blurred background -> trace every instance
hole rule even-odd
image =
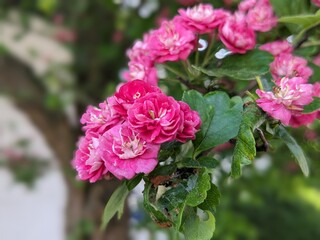
[[[114,219],[105,231],[99,231],[100,220],[105,204],[118,185],[118,181],[101,181],[93,185],[75,180],[75,173],[70,164],[77,140],[81,133],[79,118],[89,104],[96,105],[114,92],[123,72],[127,67],[126,50],[149,29],[157,27],[163,19],[171,18],[179,8],[201,2],[196,0],[71,0],[0,0],[0,221],[0,240],[7,240],[95,240],[154,239],[158,240],[173,239],[174,233],[156,226],[143,211],[140,184],[130,196],[122,220]],[[292,132],[310,157],[311,175],[308,179],[304,177],[287,149],[278,142],[272,142],[270,154],[261,153],[253,165],[246,168],[241,179],[232,182],[228,177],[230,169],[230,153],[227,145],[217,149],[217,157],[221,160],[220,165],[215,171],[213,181],[219,186],[222,197],[216,214],[217,224],[214,239],[230,240],[253,239],[281,239],[299,240],[320,239],[320,121],[307,128],[301,128]],[[211,0],[216,8],[223,6],[233,9],[239,1],[234,0]]]

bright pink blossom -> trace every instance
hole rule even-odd
[[[114,126],[123,120],[122,116],[113,108],[114,97],[109,97],[107,100],[99,104],[99,107],[88,106],[88,107],[86,111],[82,116],[80,122],[84,125],[83,129],[86,131],[89,130],[93,132],[100,133],[102,133]]]
[[[284,40],[280,40],[276,41],[264,44],[259,47],[260,50],[266,51],[273,55],[273,56],[277,56],[282,53],[287,54],[289,54],[293,52],[293,47],[288,41]]]
[[[149,34],[145,34],[143,41],[139,40],[134,43],[133,47],[127,50],[127,55],[131,62],[138,62],[148,67],[150,67],[154,66],[154,64],[153,60],[150,55],[150,51],[147,43],[150,35]]]
[[[78,174],[78,178],[81,180],[88,180],[92,183],[102,178],[108,171],[104,164],[103,160],[102,160],[98,151],[99,143],[99,135],[95,134],[90,134],[83,137],[81,137],[78,143],[78,148],[72,161],[72,165],[76,170]]]
[[[320,0],[312,0],[312,3],[317,6],[320,7]]]
[[[238,9],[243,12],[246,12],[251,9],[256,5],[257,0],[243,0],[245,1],[241,1],[238,6]]]
[[[212,32],[215,28],[219,27],[221,23],[223,23],[225,19],[225,18],[230,14],[225,11],[220,9],[213,9],[212,5],[210,4],[199,4],[199,5],[192,7],[194,8],[189,8],[185,10],[183,9],[179,9],[178,11],[180,15],[179,19],[180,19],[182,23],[187,29],[191,30],[196,33],[202,34],[204,33],[208,33]]]
[[[133,178],[136,174],[143,173],[149,174],[157,165],[157,157],[160,146],[154,144],[148,143],[140,138],[138,134],[136,133],[125,123],[125,124],[115,126],[105,133],[101,138],[99,147],[99,151],[104,162],[109,171],[120,180],[124,178],[129,179]]]
[[[266,92],[258,89],[256,92],[260,98],[256,101],[258,106],[260,107],[272,117],[279,120],[286,125],[290,125],[290,122],[293,115],[297,116],[299,114],[303,111],[303,106],[307,105],[313,101],[312,95],[313,93],[313,86],[310,84],[306,84],[304,79],[300,77],[295,77],[290,79],[288,78],[282,78],[279,83],[279,85],[274,87],[273,92]],[[304,118],[304,115],[301,115],[300,118]]]
[[[179,21],[174,19],[174,20],[168,22],[168,21],[163,22],[160,28],[156,30],[151,32],[150,36],[147,43],[150,50],[151,56],[153,60],[157,63],[161,63],[171,61],[186,60],[195,47],[195,34],[191,31],[186,29]]]
[[[315,65],[320,66],[320,54],[318,54],[318,55],[314,57],[313,62]]]
[[[171,141],[175,139],[178,131],[181,127],[182,122],[181,118],[180,107],[179,103],[176,100],[161,93],[149,93],[143,97],[136,100],[132,106],[128,111],[128,120],[130,125],[135,131],[139,133],[141,138],[147,140],[145,141],[160,144],[169,141]]]
[[[158,80],[157,75],[157,69],[154,67],[148,67],[148,66],[141,63],[137,62],[130,61],[128,65],[129,65],[129,71],[124,74],[124,78],[128,81],[139,80],[149,83],[152,85],[157,85]]]
[[[290,78],[295,77],[300,77],[304,78],[306,83],[313,72],[311,68],[306,65],[308,64],[307,60],[301,57],[294,56],[290,54],[281,54],[277,56],[276,56],[274,60],[270,65],[270,70],[274,79],[276,79],[276,81],[279,81],[282,77],[286,77]]]
[[[181,111],[181,118],[183,123],[177,134],[177,140],[181,142],[185,142],[188,140],[194,140],[196,132],[200,129],[201,124],[201,120],[199,116],[198,112],[194,111],[190,109],[189,105],[181,101],[177,102],[179,103]]]
[[[237,12],[235,15],[228,17],[224,23],[220,26],[219,31],[219,35],[221,40],[228,49],[233,52],[243,54],[250,50],[254,48],[256,43],[254,30],[248,25],[245,19],[245,16]]]
[[[246,20],[247,22],[253,30],[262,32],[266,32],[272,29],[277,23],[277,18],[274,14],[273,9],[269,1],[270,0],[260,0],[254,1],[248,0],[250,1],[244,1],[242,5],[240,3],[240,5],[239,9],[243,9],[240,11],[247,11]]]
[[[126,117],[127,115],[127,111],[131,108],[133,103],[138,99],[144,96],[148,93],[156,92],[161,93],[161,90],[157,87],[143,81],[139,80],[136,80],[123,84],[115,94],[116,103],[114,107],[119,114]]]

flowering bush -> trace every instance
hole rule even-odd
[[[213,170],[219,162],[215,154],[216,149],[227,142],[233,148],[231,177],[235,178],[241,175],[242,166],[250,164],[254,159],[258,150],[268,151],[269,139],[279,138],[286,143],[305,175],[309,174],[306,157],[299,146],[284,126],[298,127],[310,124],[320,116],[319,102],[320,98],[319,83],[314,83],[319,77],[319,67],[309,61],[317,50],[304,56],[301,52],[312,43],[313,38],[304,34],[320,24],[320,13],[301,16],[277,17],[269,0],[246,0],[241,2],[235,11],[214,8],[211,4],[201,4],[185,9],[179,9],[178,14],[171,20],[164,20],[160,27],[145,34],[142,40],[137,40],[127,54],[129,59],[128,70],[124,75],[126,82],[119,85],[115,94],[105,100],[97,107],[89,106],[81,119],[85,136],[81,137],[73,161],[79,179],[94,182],[103,179],[116,178],[123,181],[122,185],[116,190],[106,206],[103,218],[104,227],[117,211],[121,214],[124,202],[129,192],[143,179],[145,183],[144,196],[145,209],[156,223],[163,227],[173,227],[184,234],[187,239],[211,239],[215,226],[215,209],[219,202],[220,194],[218,188],[211,180]],[[290,37],[293,41],[274,39],[262,34],[275,29],[281,23],[294,23],[300,25],[300,32]],[[168,82],[178,84],[178,89],[162,88]],[[207,216],[206,220],[200,219],[199,209]],[[166,77],[156,73],[162,69],[166,69]],[[183,91],[182,98],[175,95],[173,91]]]

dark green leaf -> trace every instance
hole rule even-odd
[[[204,151],[223,143],[236,136],[238,132],[241,121],[242,115],[241,116],[243,103],[238,101],[240,99],[238,98],[234,101],[230,101],[229,97],[225,92],[216,91],[208,94],[204,96],[207,105],[206,110],[209,117],[207,123],[202,125],[201,130],[198,132],[196,140],[194,142],[195,152],[194,156]]]
[[[126,184],[129,191],[133,190],[141,181],[143,176],[143,174],[140,174],[138,175],[134,178],[130,180],[126,181]]]
[[[312,103],[304,107],[304,109],[303,113],[313,113],[311,112],[319,111],[320,109],[320,98],[318,97],[314,97],[314,99]]]
[[[320,78],[320,66],[313,64],[315,63],[310,62],[309,61],[308,66],[312,68],[313,72],[313,75],[310,77],[309,82],[311,83],[318,82]]]
[[[250,164],[256,155],[256,143],[253,134],[254,129],[260,125],[261,125],[265,118],[260,108],[258,108],[256,104],[252,102],[248,102],[244,110],[243,116],[238,135],[236,139],[237,139],[234,151],[231,171],[231,175],[233,178],[241,176],[241,165],[245,165]]]
[[[171,142],[164,143],[162,144],[158,155],[158,161],[161,162],[166,160],[170,157],[174,158],[178,153],[179,155],[180,149],[180,145],[181,147],[182,143],[175,141]]]
[[[307,176],[309,175],[309,171],[308,162],[306,157],[302,149],[297,143],[295,139],[291,136],[283,126],[279,126],[276,130],[276,136],[280,138],[287,146],[291,152],[295,157],[304,175]]]
[[[115,214],[118,213],[118,219],[122,216],[125,202],[126,198],[129,193],[129,191],[125,182],[123,182],[113,193],[105,207],[103,215],[102,220],[101,228],[104,229]]]
[[[207,210],[211,212],[215,212],[217,204],[218,206],[220,202],[220,199],[221,195],[219,190],[217,186],[211,183],[211,187],[207,193],[207,196],[203,203],[201,203],[198,207],[203,210]]]
[[[189,192],[186,199],[186,204],[193,207],[197,206],[205,200],[207,196],[207,192],[210,188],[211,186],[211,182],[210,175],[206,172],[202,173],[204,174],[198,175],[193,175],[188,179],[187,188]]]
[[[179,168],[214,168],[218,165],[218,161],[212,157],[204,156],[206,157],[202,157],[196,160],[191,159],[193,158],[188,158],[184,159],[177,164]]]
[[[183,225],[182,229],[185,236],[186,240],[210,240],[212,237],[215,230],[215,219],[212,213],[208,211],[206,211],[207,216],[208,214],[208,219],[206,220],[201,220],[194,212],[190,212],[185,218],[186,219]]]
[[[153,197],[151,193],[152,183],[148,182],[145,183],[145,188],[143,193],[144,197],[144,208],[146,209],[150,216],[153,220],[154,221],[161,226],[165,227],[169,227],[172,226],[172,223],[170,219],[161,211],[151,202],[152,199],[156,197],[154,195]]]
[[[265,51],[261,51],[257,49],[250,51],[243,55],[239,54],[230,55],[222,60],[222,64],[217,67],[210,69],[206,69],[193,66],[198,70],[209,76],[222,77],[229,77],[233,79],[242,80],[253,80],[257,76],[263,75],[269,71],[269,65],[273,60],[273,56]]]

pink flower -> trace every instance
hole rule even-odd
[[[158,81],[157,75],[157,71],[155,67],[149,67],[146,65],[136,62],[130,61],[128,65],[129,65],[129,71],[125,73],[124,77],[127,81],[140,80],[151,84],[156,86]]]
[[[284,40],[280,40],[276,41],[264,44],[259,47],[260,50],[266,51],[273,55],[273,56],[277,56],[282,53],[287,54],[289,54],[293,52],[293,47],[288,41]]]
[[[239,9],[243,9],[241,11],[247,12],[246,20],[247,22],[253,30],[262,32],[266,32],[272,29],[277,23],[277,17],[275,16],[274,15],[272,7],[269,1],[270,0],[260,0],[254,1],[248,0],[250,1],[244,1],[241,6],[241,3]]]
[[[256,43],[254,30],[246,23],[245,16],[237,12],[235,15],[228,17],[224,23],[220,26],[219,31],[219,35],[221,40],[228,49],[233,52],[236,53],[244,54],[245,52],[254,48]]]
[[[138,62],[142,64],[147,67],[153,67],[154,65],[153,59],[151,58],[150,51],[149,47],[147,43],[150,36],[150,33],[148,33],[144,35],[143,41],[139,40],[135,42],[132,48],[127,50],[127,55],[131,62]]]
[[[312,69],[307,66],[308,63],[307,60],[301,57],[294,56],[290,54],[281,54],[277,56],[276,56],[274,61],[270,64],[270,70],[274,79],[278,81],[283,77],[290,77],[288,78],[296,77],[300,77],[304,78],[306,83],[313,72]]]
[[[305,126],[310,124],[316,119],[317,115],[317,113],[316,112],[310,113],[302,113],[299,111],[297,111],[292,113],[292,116],[289,123],[290,126],[296,128],[301,126]]]
[[[181,127],[182,122],[181,118],[180,109],[180,105],[176,100],[161,93],[149,93],[143,97],[136,100],[132,106],[128,111],[128,120],[130,125],[134,130],[134,131],[138,132],[140,137],[148,142],[159,144],[169,141],[171,141],[175,139],[178,131]]]
[[[210,33],[222,23],[224,22],[225,18],[230,14],[226,12],[226,11],[218,9],[219,10],[214,10],[211,4],[200,4],[191,8],[186,9],[188,10],[180,9],[178,11],[180,16],[179,18],[184,26],[188,29],[193,31],[193,32],[201,34],[206,33]]]
[[[111,97],[110,96],[107,100],[99,104],[99,107],[88,106],[88,107],[86,111],[82,116],[80,121],[82,125],[86,125],[82,128],[86,131],[89,130],[93,132],[100,133],[102,133],[114,126],[120,122],[124,120],[123,119],[120,114],[119,115],[113,107],[112,101],[113,103],[115,98]]]
[[[200,129],[201,124],[201,120],[198,113],[197,112],[190,109],[189,105],[181,101],[177,102],[179,103],[181,110],[181,119],[183,119],[183,123],[177,134],[177,140],[184,143],[188,140],[194,140],[196,132]]]
[[[320,7],[320,0],[312,0],[312,3],[317,6]]]
[[[138,99],[144,96],[148,93],[156,92],[161,93],[161,90],[157,87],[143,81],[139,80],[136,80],[123,84],[115,94],[116,103],[114,107],[118,113],[125,117],[127,116],[127,111],[131,108],[133,103]]]
[[[143,173],[149,174],[157,165],[157,155],[161,145],[157,145],[149,143],[139,137],[139,134],[135,133],[126,123],[124,124],[115,126],[105,133],[101,138],[99,147],[99,151],[103,160],[104,160],[106,166],[111,173],[119,179],[123,179],[124,178],[129,179],[133,178],[136,174]]]
[[[320,66],[320,54],[318,54],[318,55],[314,57],[313,62],[315,65]]]
[[[241,1],[238,6],[238,9],[243,12],[247,12],[250,9],[254,7],[257,1],[258,0],[243,0],[245,1]]]
[[[178,20],[173,20],[171,21],[164,21],[159,29],[152,32],[149,38],[147,43],[150,49],[152,59],[157,63],[161,63],[171,61],[186,60],[195,47],[195,36],[193,32],[184,28]]]
[[[303,106],[307,105],[313,101],[312,95],[313,93],[313,86],[310,84],[306,84],[304,79],[300,77],[295,77],[290,79],[288,78],[282,78],[279,83],[279,86],[275,86],[272,92],[266,92],[258,89],[256,92],[259,95],[260,99],[256,100],[258,106],[266,112],[272,117],[279,120],[286,125],[290,125],[290,123],[292,116],[302,112],[303,110]],[[304,116],[298,116],[303,117]]]
[[[106,175],[108,171],[104,164],[103,160],[102,160],[98,151],[99,143],[99,135],[91,133],[83,137],[81,137],[78,143],[78,148],[72,161],[72,164],[78,174],[78,178],[81,180],[88,180],[92,183],[100,179],[105,175]]]

